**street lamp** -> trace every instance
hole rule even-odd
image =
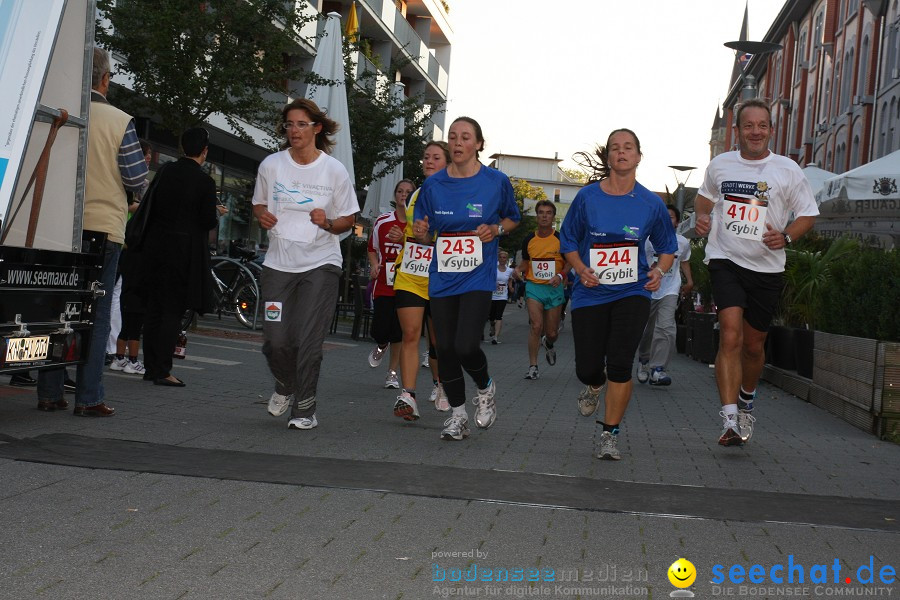
[[[736,56],[739,54],[762,55],[772,53],[782,49],[782,45],[777,43],[757,41],[733,41],[724,43],[726,47],[735,50]],[[755,76],[750,73],[742,71],[742,79],[744,83],[741,92],[741,100],[745,101],[757,97],[757,81]]]
[[[678,165],[671,165],[668,167],[676,171],[675,176],[677,185],[675,193],[675,198],[676,206],[680,214],[683,213],[685,202],[685,186],[691,172],[697,167]],[[679,181],[677,172],[687,173],[682,181]]]

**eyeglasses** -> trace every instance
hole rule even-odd
[[[308,127],[313,126],[317,123],[313,122],[303,122],[305,121],[291,122],[290,121],[282,123],[282,130],[288,131],[293,128],[300,130],[304,130]]]

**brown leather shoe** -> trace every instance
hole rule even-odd
[[[92,406],[83,406],[75,405],[73,413],[74,416],[94,417],[109,417],[114,416],[115,412],[114,408],[108,406],[101,402],[100,404]]]
[[[38,400],[37,410],[47,411],[64,410],[68,408],[69,404],[65,399],[61,399],[56,401],[48,400]]]

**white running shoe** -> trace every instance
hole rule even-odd
[[[738,430],[742,441],[747,442],[752,437],[755,420],[756,420],[751,411],[739,409],[737,418]]]
[[[123,357],[122,359],[114,358],[112,363],[110,365],[110,369],[114,371],[123,371],[130,362],[129,358]]]
[[[637,378],[638,382],[642,384],[647,383],[650,377],[649,367],[647,362],[638,362]]]
[[[425,351],[423,354],[421,365],[424,368],[429,368],[430,364],[429,363],[429,352]]]
[[[431,403],[435,403],[437,399],[440,392],[439,391],[439,383],[434,383],[429,399]]]
[[[393,410],[394,415],[408,421],[413,421],[419,419],[419,414],[416,399],[405,390],[397,397]]]
[[[311,418],[302,417],[298,418],[293,418],[289,421],[288,426],[289,429],[295,429],[308,430],[317,427],[318,423],[314,413]]]
[[[286,412],[293,402],[293,395],[283,395],[273,392],[268,403],[268,411],[272,416],[277,417],[281,416]]]
[[[534,380],[538,379],[539,377],[538,367],[535,365],[531,365],[528,370],[525,376],[525,379]]]
[[[617,440],[618,436],[608,431],[601,432],[599,443],[599,448],[596,457],[603,460],[621,460],[621,455],[617,447]]]
[[[377,346],[372,350],[368,356],[368,361],[369,365],[373,368],[377,368],[381,363],[385,354],[387,347],[381,348]]]
[[[468,419],[466,415],[457,416],[452,414],[444,423],[444,428],[441,433],[441,439],[446,440],[452,440],[459,441],[469,436]]]
[[[593,415],[596,410],[599,403],[599,397],[605,385],[605,384],[594,390],[590,385],[586,385],[579,394],[577,401],[579,411],[582,416],[589,417]]]
[[[473,403],[477,406],[475,414],[475,423],[480,428],[487,429],[496,421],[497,411],[494,399],[496,387],[492,379],[491,379],[487,388],[479,390],[475,398],[473,398]]]
[[[449,404],[449,400],[444,389],[442,384],[438,382],[438,394],[435,403],[435,409],[441,412],[446,412],[450,411],[451,407]]]
[[[127,365],[124,367],[123,372],[127,374],[131,374],[144,375],[146,371],[143,363],[139,361],[132,362],[129,360]]]
[[[397,372],[392,370],[390,370],[385,380],[384,388],[389,389],[400,389],[400,385]]]
[[[718,444],[724,446],[742,446],[744,443],[739,430],[737,418],[727,415],[723,410],[719,413],[723,420],[723,430],[718,441]]]

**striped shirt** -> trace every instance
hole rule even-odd
[[[148,168],[138,139],[133,120],[128,125],[118,152],[118,165],[125,190],[135,193],[143,192],[143,186],[148,174]]]

